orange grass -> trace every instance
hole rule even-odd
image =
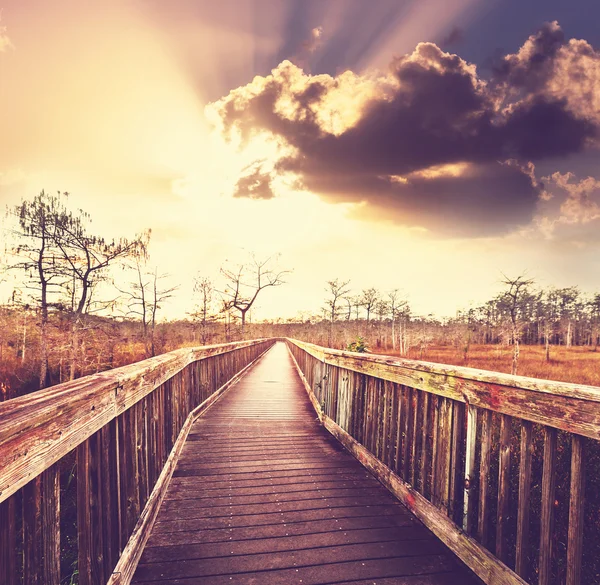
[[[568,348],[563,346],[550,346],[550,362],[545,362],[545,348],[541,346],[521,345],[517,374],[524,376],[596,386],[600,386],[600,351],[594,351],[593,347],[581,346]],[[511,373],[513,350],[512,346],[486,345],[471,345],[465,361],[463,349],[448,345],[430,345],[421,351],[419,347],[412,348],[405,357],[446,364],[471,367],[486,370]],[[395,352],[385,352],[389,355],[399,355]]]

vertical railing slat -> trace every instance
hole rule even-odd
[[[42,473],[42,533],[43,585],[60,585],[60,468],[57,462]]]
[[[542,481],[541,525],[540,530],[539,573],[539,585],[549,585],[551,576],[552,545],[554,526],[554,516],[555,494],[557,433],[556,429],[549,427],[544,427],[544,447]]]
[[[492,420],[492,412],[488,410],[482,410],[481,415],[481,444],[479,468],[479,497],[478,510],[477,533],[479,540],[482,545],[487,547],[489,542],[489,476],[491,456]]]
[[[532,423],[528,421],[522,421],[521,426],[520,451],[519,480],[516,551],[515,572],[521,576],[525,576],[527,569],[529,560],[528,556],[529,536],[531,471],[533,450],[532,429]]]
[[[429,423],[429,411],[430,395],[428,392],[424,392],[423,401],[423,421],[421,433],[421,459],[419,469],[419,489],[424,496],[426,494],[427,474],[429,455],[428,443],[427,442]]]
[[[512,418],[506,415],[501,415],[500,420],[499,459],[498,492],[496,532],[496,557],[506,563],[508,550],[506,545],[507,533],[507,525],[509,514],[510,482],[510,450],[511,426]]]
[[[16,517],[16,502],[17,494],[14,494],[6,500],[0,503],[0,583],[4,583],[7,585],[17,585],[17,540]]]
[[[448,512],[452,520],[456,522],[459,508],[460,488],[460,481],[462,480],[461,469],[461,457],[464,433],[464,404],[457,401],[452,401],[452,436],[449,493],[449,503]]]
[[[580,585],[581,581],[583,537],[584,516],[585,482],[584,438],[574,434],[571,439],[572,450],[571,455],[571,473],[567,554],[567,566],[566,585]]]
[[[477,426],[477,408],[470,405],[468,406],[467,421],[466,452],[465,467],[464,499],[463,510],[463,529],[468,533],[472,533],[472,511],[474,503],[474,479],[475,457],[475,449]]]
[[[41,559],[42,526],[41,503],[41,476],[38,476],[23,487],[23,511],[22,515],[23,529],[23,585],[43,585],[43,571]]]

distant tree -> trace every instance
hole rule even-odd
[[[16,237],[16,243],[11,251],[17,260],[10,268],[20,270],[24,278],[24,289],[37,305],[40,317],[40,351],[39,388],[47,387],[51,384],[48,354],[49,350],[48,341],[49,311],[58,294],[62,293],[69,276],[69,268],[57,243],[62,224],[67,213],[64,204],[65,193],[58,192],[55,196],[42,191],[30,201],[23,200],[21,204],[9,210],[10,214],[17,218],[17,226],[12,234]]]
[[[161,286],[160,282],[168,277],[167,273],[159,275],[157,268],[150,270],[145,269],[144,258],[137,257],[134,266],[136,276],[128,289],[119,291],[125,296],[125,302],[127,309],[127,316],[131,316],[140,321],[142,326],[142,334],[146,357],[153,357],[156,353],[156,331],[157,313],[164,303],[172,297],[178,286]]]
[[[209,332],[210,328],[218,319],[218,314],[214,311],[215,295],[215,291],[214,286],[210,278],[198,275],[194,280],[194,295],[197,300],[192,316],[196,321],[200,323],[200,331],[201,343],[206,345],[210,337]]]
[[[379,292],[374,288],[370,288],[362,290],[361,299],[361,305],[365,308],[366,314],[366,319],[368,325],[371,313],[373,312],[380,298]]]
[[[341,281],[337,278],[327,282],[327,288],[325,289],[328,294],[328,296],[325,301],[325,306],[324,310],[328,318],[329,322],[328,345],[331,346],[333,334],[333,323],[337,320],[339,315],[341,302],[347,296],[350,291],[348,285],[350,281]]]
[[[504,315],[509,328],[510,341],[513,346],[512,374],[517,375],[520,347],[520,341],[528,303],[531,299],[531,293],[530,288],[533,283],[533,279],[526,279],[524,275],[520,275],[515,278],[510,278],[505,276],[502,282],[507,288],[500,296],[497,303],[501,311]]]
[[[222,292],[226,309],[234,309],[239,312],[241,323],[241,336],[245,339],[246,325],[246,319],[248,312],[252,307],[261,291],[267,288],[280,286],[285,284],[284,276],[291,271],[283,270],[273,267],[276,257],[269,257],[263,260],[258,259],[252,253],[249,262],[238,264],[235,268],[222,267],[220,271],[225,281],[225,285]]]

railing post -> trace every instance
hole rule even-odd
[[[467,423],[466,450],[465,469],[464,496],[463,519],[463,529],[468,533],[472,533],[472,511],[474,499],[474,491],[475,451],[477,424],[477,408],[471,405],[468,406]]]
[[[57,462],[42,473],[42,534],[43,585],[60,585],[60,469]]]

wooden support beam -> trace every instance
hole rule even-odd
[[[543,461],[541,515],[539,565],[539,585],[549,585],[551,577],[552,545],[554,525],[555,490],[556,472],[556,461],[557,431],[549,427],[544,427],[544,450]]]
[[[585,480],[584,437],[573,435],[571,441],[572,445],[571,460],[571,473],[567,556],[567,568],[566,585],[581,585],[581,580],[584,516],[585,488]]]
[[[527,421],[522,421],[521,425],[520,450],[519,481],[516,552],[515,572],[525,578],[529,564],[528,552],[529,542],[530,506],[531,474],[533,447],[532,429],[533,425]]]

